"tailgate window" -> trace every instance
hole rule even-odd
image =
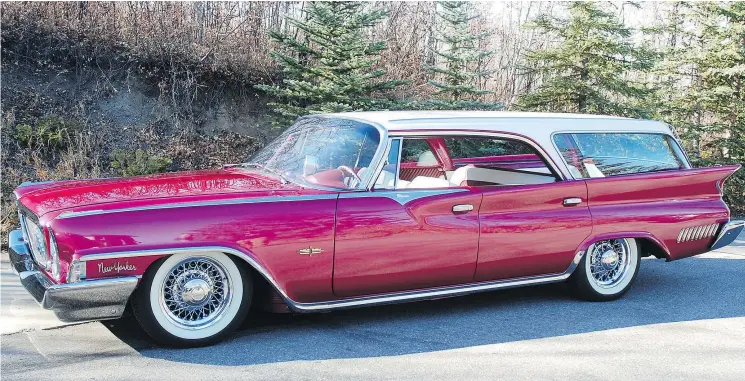
[[[676,141],[670,136],[661,134],[643,133],[560,133],[554,135],[554,141],[568,166],[570,171],[575,178],[590,178],[681,169],[689,167]]]

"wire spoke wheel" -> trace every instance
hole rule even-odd
[[[635,280],[641,264],[640,244],[637,239],[631,238],[614,239],[597,241],[589,246],[577,269],[573,273],[570,279],[578,296],[586,300],[595,301],[604,301],[615,300],[627,292]]]
[[[592,279],[599,287],[609,288],[615,286],[624,278],[630,266],[629,254],[630,250],[625,240],[621,239],[596,242],[594,246],[589,259],[590,271],[592,275]]]
[[[245,319],[251,306],[253,291],[253,282],[249,268],[224,253],[205,250],[195,250],[195,252],[176,253],[155,261],[144,274],[132,300],[133,313],[144,330],[154,339],[163,344],[180,347],[194,347],[214,343],[236,329]]]
[[[190,257],[174,265],[163,281],[161,289],[160,306],[165,315],[175,324],[186,329],[199,329],[209,326],[221,318],[231,298],[230,285],[230,279],[225,269],[215,260],[205,257]]]

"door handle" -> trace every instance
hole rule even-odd
[[[463,212],[467,212],[473,210],[473,205],[469,204],[457,204],[452,207],[452,211],[455,213]]]
[[[572,198],[565,198],[563,201],[563,206],[574,206],[579,204],[583,201],[582,200],[581,198],[574,197]]]

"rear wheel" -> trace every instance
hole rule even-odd
[[[596,301],[605,301],[618,299],[629,290],[637,276],[640,265],[640,252],[637,241],[631,238],[598,241],[592,244],[571,277],[570,280],[578,296],[585,300]]]
[[[250,307],[253,291],[251,278],[249,272],[228,255],[221,253],[210,253],[190,254],[186,253],[173,255],[155,263],[146,273],[136,291],[132,305],[136,317],[145,331],[155,340],[166,345],[181,346],[196,346],[207,345],[218,341],[235,329],[245,318]]]

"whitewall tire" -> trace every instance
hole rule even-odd
[[[143,328],[153,339],[166,345],[181,346],[199,346],[214,343],[235,329],[245,318],[250,307],[253,291],[253,286],[250,274],[243,265],[230,256],[219,252],[192,254],[186,253],[172,255],[156,262],[148,269],[136,291],[132,303],[134,314]]]
[[[571,276],[570,281],[579,297],[592,301],[605,301],[618,299],[630,289],[639,271],[641,257],[638,242],[632,238],[625,238],[621,239],[604,240],[593,243],[588,249],[577,268]]]

